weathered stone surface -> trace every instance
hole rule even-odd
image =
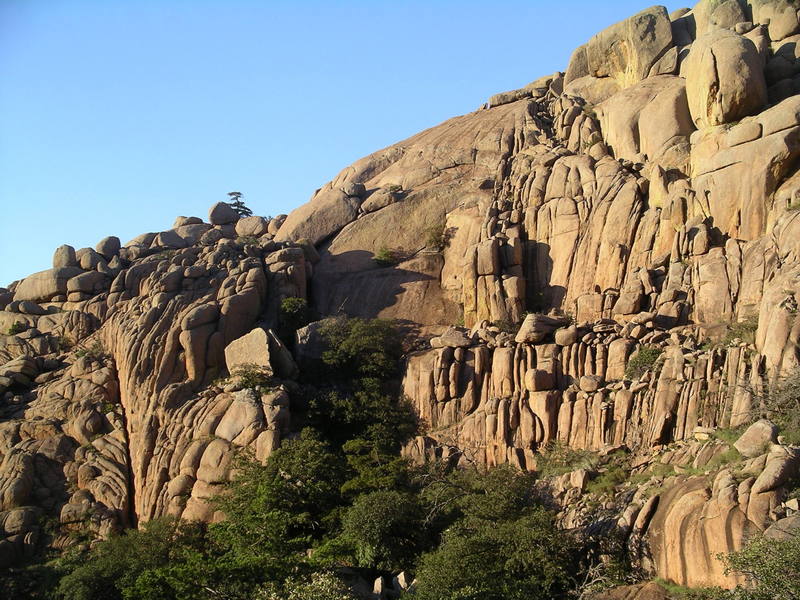
[[[532,313],[526,316],[515,337],[515,341],[519,343],[526,342],[541,342],[546,337],[558,328],[564,325],[565,321],[561,319],[549,317],[541,314]]]
[[[270,360],[269,339],[267,331],[261,328],[256,328],[245,335],[236,339],[225,347],[225,362],[229,372],[234,373],[238,367],[249,365],[255,365],[271,375],[272,367]]]
[[[236,222],[236,235],[243,237],[259,237],[267,232],[269,223],[263,217],[257,216],[251,216],[240,219]]]
[[[767,91],[759,53],[752,41],[731,31],[719,29],[714,30],[696,39],[686,60],[684,73],[687,83],[686,91],[690,113],[698,129],[733,122],[759,111],[766,105]]]
[[[223,225],[235,223],[239,217],[230,204],[223,202],[218,202],[209,209],[209,222],[213,225]]]
[[[95,247],[96,252],[103,256],[106,260],[110,260],[114,257],[118,255],[121,247],[121,243],[118,237],[114,236],[108,236],[110,237],[103,238]]]
[[[612,26],[595,35],[586,45],[586,61],[588,74],[595,77],[609,77],[615,80],[623,89],[646,78],[655,64],[672,46],[672,30],[669,17],[664,6],[654,6]],[[575,73],[581,73],[581,68],[575,68]],[[578,56],[572,60],[581,60]]]
[[[231,475],[232,455],[245,446],[264,461],[291,430],[288,389],[242,390],[240,378],[223,379],[231,348],[259,337],[241,359],[251,364],[258,357],[275,371],[274,385],[297,376],[298,366],[272,331],[254,326],[279,322],[279,304],[286,297],[307,298],[319,314],[400,318],[410,349],[401,386],[428,429],[403,451],[414,460],[460,456],[473,463],[536,469],[538,453],[552,442],[597,454],[597,471],[580,469],[550,480],[563,527],[619,535],[644,573],[689,585],[735,585],[741,582],[716,559],[759,531],[785,531],[794,526],[782,516],[798,506],[781,502],[799,464],[792,448],[756,439],[732,465],[717,464],[732,453],[712,432],[744,423],[759,401],[749,392],[798,367],[797,280],[800,265],[800,221],[792,207],[800,200],[800,99],[794,94],[798,60],[792,13],[772,5],[714,0],[675,15],[669,41],[660,7],[611,28],[574,53],[568,71],[492,97],[491,108],[458,117],[358,161],[320,189],[308,205],[266,224],[256,219],[177,220],[172,230],[140,236],[111,260],[88,248],[75,253],[81,267],[39,300],[17,298],[27,280],[0,291],[0,332],[0,353],[0,535],[33,535],[31,506],[72,526],[89,521],[98,535],[166,514],[210,521],[220,518],[210,501]],[[695,39],[722,27],[747,37],[767,78],[774,107],[694,132],[687,90],[740,85],[744,72],[691,75],[690,57],[703,54]],[[650,469],[663,475],[601,497],[588,484],[627,448],[636,478]],[[311,368],[325,349],[318,321],[301,330],[294,349],[300,368]],[[747,99],[711,94],[711,117],[730,118]],[[759,327],[732,344],[719,344],[729,323],[746,323],[757,315]],[[627,372],[630,360],[647,346],[662,354],[633,378]],[[737,52],[724,43],[721,66],[735,71]],[[396,264],[375,263],[382,248],[395,252]],[[234,240],[262,234],[257,244]],[[603,521],[588,507],[602,505]],[[518,337],[506,332],[522,321]]]
[[[616,94],[598,106],[597,111],[607,145],[612,149],[616,157],[634,160],[641,153],[652,159],[659,159],[674,145],[688,142],[688,137],[695,129],[689,111],[686,95],[686,84],[683,78],[664,75],[646,79]]]
[[[78,267],[78,262],[75,253],[75,249],[71,246],[67,245],[62,245],[55,250],[53,258],[53,268],[70,267]]]
[[[774,424],[769,421],[762,419],[748,427],[735,443],[734,446],[743,456],[750,458],[763,454],[769,450],[770,445],[777,441],[778,428]]]
[[[23,280],[17,287],[13,297],[18,300],[47,301],[60,294],[65,294],[67,291],[67,283],[69,279],[84,272],[79,268],[75,267],[61,267],[39,272],[29,276]]]

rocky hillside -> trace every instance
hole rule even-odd
[[[320,353],[317,322],[298,331],[293,354],[280,339],[281,303],[285,298],[305,298],[320,317],[340,314],[397,319],[409,334],[403,389],[428,429],[404,450],[416,462],[444,456],[491,466],[506,463],[548,474],[563,525],[620,536],[645,573],[690,586],[734,586],[741,578],[726,573],[716,554],[739,549],[753,532],[784,532],[797,525],[797,502],[784,502],[800,465],[799,451],[768,422],[756,422],[766,391],[799,367],[800,217],[800,7],[792,0],[704,0],[690,11],[651,7],[595,35],[575,52],[565,70],[491,97],[484,106],[355,162],[288,216],[241,218],[224,202],[213,206],[207,219],[179,217],[170,230],[144,234],[126,243],[107,237],[94,249],[59,247],[49,268],[0,292],[0,566],[18,561],[43,543],[65,548],[69,535],[47,536],[42,518],[57,519],[62,531],[87,526],[101,535],[166,514],[209,521],[218,518],[207,501],[229,477],[234,450],[249,446],[262,461],[291,433],[291,400],[300,366]],[[245,362],[262,365],[282,383],[261,395],[231,374]],[[583,467],[564,459],[553,472],[553,449],[596,457]]]

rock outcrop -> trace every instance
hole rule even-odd
[[[248,447],[263,461],[290,430],[289,400],[298,372],[322,356],[318,323],[299,331],[293,357],[274,333],[283,298],[305,298],[318,313],[399,319],[416,335],[415,350],[406,357],[403,389],[429,430],[404,449],[412,459],[449,458],[538,469],[542,450],[553,444],[602,456],[627,448],[630,472],[648,483],[602,498],[602,515],[583,499],[594,473],[578,470],[551,481],[563,525],[619,534],[644,571],[686,585],[736,585],[715,555],[739,548],[754,531],[784,535],[799,523],[784,500],[786,483],[798,472],[798,449],[779,443],[771,424],[757,421],[730,449],[713,432],[748,425],[758,411],[759,391],[800,366],[798,304],[800,273],[800,69],[798,9],[786,0],[703,0],[692,10],[648,9],[601,32],[575,51],[565,70],[491,97],[485,106],[358,160],[287,216],[242,218],[225,202],[211,207],[208,221],[180,216],[170,229],[141,235],[123,245],[110,236],[91,249],[60,246],[52,267],[0,290],[0,467],[0,562],[18,560],[39,543],[41,515],[56,516],[64,527],[89,527],[100,535],[165,514],[210,521],[219,518],[208,501],[228,478],[235,449]],[[259,364],[261,384],[229,376],[235,365]],[[659,597],[659,588],[639,586],[618,597]],[[734,452],[738,469],[725,467]]]

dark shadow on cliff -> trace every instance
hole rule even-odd
[[[527,296],[526,309],[535,312],[546,312],[552,308],[562,308],[567,289],[563,286],[550,284],[553,270],[554,262],[551,256],[551,245],[540,242],[532,241],[527,244]]]
[[[311,303],[321,315],[345,314],[358,317],[373,318],[385,309],[396,305],[401,294],[409,293],[408,284],[438,281],[438,273],[441,268],[441,256],[432,254],[434,260],[418,255],[395,265],[381,265],[376,262],[372,253],[358,250],[346,252],[336,256],[334,261],[322,261],[312,279],[311,292]],[[437,276],[432,275],[432,271],[436,272]]]

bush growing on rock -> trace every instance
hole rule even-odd
[[[398,375],[399,363],[402,352],[399,333],[391,321],[377,319],[366,319],[341,317],[327,321],[320,331],[329,345],[322,357],[327,369],[325,374],[340,381],[347,381],[364,377],[370,377],[382,379],[389,379]]]
[[[182,522],[167,518],[147,522],[141,530],[130,530],[95,546],[86,556],[75,554],[65,559],[63,567],[70,571],[59,581],[57,596],[66,600],[96,600],[100,598],[108,600],[143,600],[152,598],[175,599],[187,596],[176,593],[175,579],[180,579],[177,567],[190,554],[200,553],[206,542],[206,530],[203,524]]]
[[[245,218],[251,216],[253,214],[251,209],[247,207],[242,199],[242,193],[237,191],[227,193],[229,195],[230,205],[240,218]]]
[[[755,416],[763,416],[772,421],[779,427],[781,435],[790,443],[796,444],[800,443],[800,369],[796,369],[774,382],[765,393],[755,395],[761,400],[761,406],[757,407]]]
[[[737,589],[731,592],[720,592],[717,598],[733,600],[795,600],[800,597],[800,537],[796,536],[785,539],[773,539],[761,536],[752,540],[741,550],[724,557],[722,557],[729,571],[740,573],[746,577],[749,587]]]
[[[374,261],[380,266],[384,267],[396,265],[400,262],[400,257],[397,251],[390,249],[383,245],[374,256]]]
[[[263,367],[252,363],[247,363],[236,366],[232,374],[243,388],[248,388],[256,390],[272,386],[272,379],[269,373],[267,373]]]
[[[279,314],[281,325],[293,331],[295,331],[307,325],[310,320],[310,314],[308,304],[306,299],[297,297],[287,297],[281,301]]]
[[[15,321],[9,328],[6,335],[13,336],[26,330],[26,326],[23,322]]]
[[[635,379],[640,377],[646,372],[654,367],[662,353],[661,349],[655,346],[641,346],[638,350],[631,358],[626,366],[625,375],[627,379]]]

